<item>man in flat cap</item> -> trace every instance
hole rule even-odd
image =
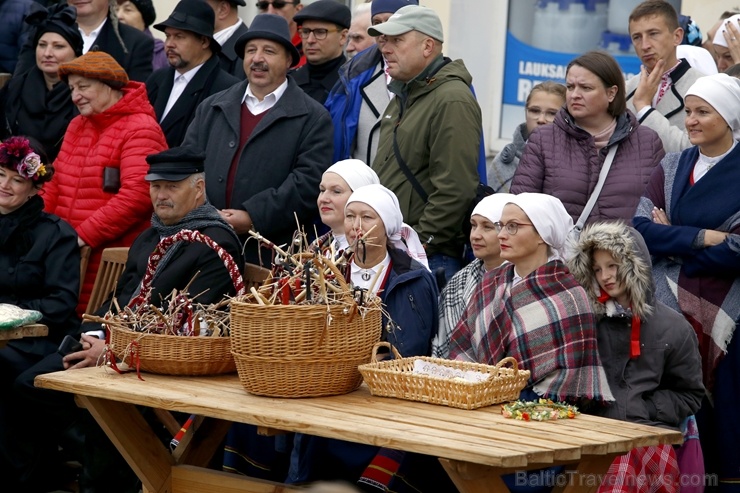
[[[299,54],[291,42],[287,21],[282,17],[271,14],[259,14],[254,19],[249,30],[236,44],[236,51],[244,55],[244,68],[247,80],[207,99],[197,108],[195,117],[188,129],[184,143],[204,150],[206,155],[207,196],[244,241],[252,228],[277,244],[290,242],[296,226],[295,213],[302,224],[310,225],[317,215],[316,196],[322,174],[331,163],[331,145],[332,125],[328,112],[318,103],[305,94],[287,74],[290,67],[299,61]],[[260,263],[256,241],[251,241],[246,246],[245,257],[248,262]],[[263,263],[270,265],[271,251],[262,256]]]
[[[170,17],[163,22],[152,26],[158,30],[164,32],[166,37],[165,48],[170,67],[158,70],[150,76],[146,83],[148,96],[167,141],[169,147],[175,147],[181,144],[188,126],[194,117],[196,107],[209,96],[235,85],[239,80],[222,70],[217,54],[222,48],[213,37],[215,14],[209,5],[201,0],[181,0],[176,6]]]
[[[349,8],[335,0],[318,0],[304,8],[294,16],[303,44],[303,49],[307,64],[291,73],[291,76],[306,93],[320,103],[323,104],[332,88],[338,79],[338,71],[340,67],[346,60],[343,50],[347,40],[347,35],[351,22],[351,12]]]
[[[461,227],[479,183],[478,171],[479,149],[482,136],[481,110],[471,91],[472,77],[461,60],[452,61],[442,55],[443,32],[439,17],[432,9],[411,4],[400,9],[385,22],[368,28],[369,35],[381,38],[381,51],[387,63],[387,72],[393,80],[388,87],[395,95],[383,113],[377,154],[372,165],[383,184],[397,195],[405,221],[414,228],[425,245],[430,267],[433,272],[443,267],[447,280],[460,268],[464,239]]]
[[[369,165],[373,162],[377,149],[381,115],[392,98],[387,85],[392,81],[385,71],[385,63],[377,42],[381,37],[374,37],[373,42],[374,46],[362,52],[342,66],[339,71],[339,81],[331,91],[324,104],[331,114],[334,125],[334,162],[352,158],[361,160]],[[384,22],[399,9],[408,5],[418,5],[418,0],[373,0],[370,6],[371,22],[373,26]]]
[[[218,54],[222,69],[240,80],[244,80],[245,76],[242,57],[235,52],[234,48],[237,40],[248,31],[248,27],[238,15],[238,6],[246,6],[245,0],[206,0],[214,11],[215,15],[215,27],[213,37],[221,46],[221,50]]]
[[[39,463],[40,458],[52,457],[59,443],[60,435],[74,423],[85,439],[79,490],[89,493],[132,493],[140,491],[138,479],[101,430],[83,409],[77,407],[71,394],[35,388],[33,382],[36,375],[97,365],[105,347],[104,334],[99,323],[86,322],[81,325],[78,337],[84,349],[64,356],[56,353],[48,356],[20,376],[16,383],[18,398],[12,400],[12,406],[23,406],[23,422],[13,424],[23,431],[13,449],[18,465],[17,478],[29,482],[25,487],[49,473],[48,463]],[[239,265],[243,265],[240,242],[232,228],[221,218],[219,212],[206,201],[204,175],[204,155],[196,149],[179,147],[146,157],[150,169],[145,179],[149,182],[150,196],[154,209],[150,228],[140,234],[130,248],[125,267],[114,292],[95,314],[102,317],[110,309],[115,309],[112,300],[114,294],[119,306],[125,306],[138,292],[150,255],[160,240],[185,229],[199,231],[213,240],[227,251]],[[207,245],[200,243],[176,242],[160,262],[152,283],[151,302],[158,305],[174,290],[181,290],[189,286],[189,294],[206,305],[236,294],[231,275],[218,255]],[[20,486],[14,491],[27,491]]]

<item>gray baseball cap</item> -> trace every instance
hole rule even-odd
[[[370,27],[367,32],[371,36],[376,37],[382,35],[390,35],[395,36],[403,34],[413,30],[418,31],[431,37],[441,42],[444,42],[443,30],[441,22],[437,14],[433,9],[416,5],[408,5],[397,10],[386,22]]]

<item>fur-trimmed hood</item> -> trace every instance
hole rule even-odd
[[[594,250],[607,250],[620,264],[617,273],[617,281],[626,284],[630,294],[632,313],[643,319],[653,311],[654,282],[652,276],[652,265],[648,249],[642,237],[636,230],[622,222],[597,222],[584,228],[575,247],[574,255],[568,263],[570,271],[587,291],[595,312],[599,314],[612,315],[612,308],[598,301],[600,290],[592,267]]]

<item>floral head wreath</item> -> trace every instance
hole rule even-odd
[[[0,165],[16,170],[22,177],[35,181],[46,175],[47,171],[45,166],[41,161],[40,156],[31,148],[29,140],[23,137],[11,137],[0,144]]]

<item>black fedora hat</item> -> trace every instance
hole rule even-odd
[[[220,45],[213,37],[215,22],[215,14],[213,10],[207,2],[203,0],[181,0],[175,7],[173,11],[166,20],[153,26],[157,30],[164,32],[167,27],[189,31],[209,38],[211,50],[215,53],[219,53],[221,49]]]
[[[204,168],[205,154],[198,149],[190,146],[182,146],[168,149],[157,154],[153,154],[146,157],[146,160],[149,165],[149,170],[147,175],[145,175],[145,180],[150,181],[164,180],[165,181],[180,181],[185,179],[194,174],[204,172]]]
[[[292,58],[292,66],[294,66],[300,61],[300,55],[298,51],[291,41],[290,31],[287,20],[279,15],[271,14],[258,14],[253,20],[247,33],[243,34],[235,43],[235,52],[238,57],[243,58],[246,44],[249,40],[256,39],[265,39],[277,42],[284,46],[290,54]]]
[[[335,0],[318,0],[305,7],[296,14],[293,19],[298,25],[302,24],[306,20],[314,20],[330,22],[347,29],[351,26],[352,11],[345,5]]]

